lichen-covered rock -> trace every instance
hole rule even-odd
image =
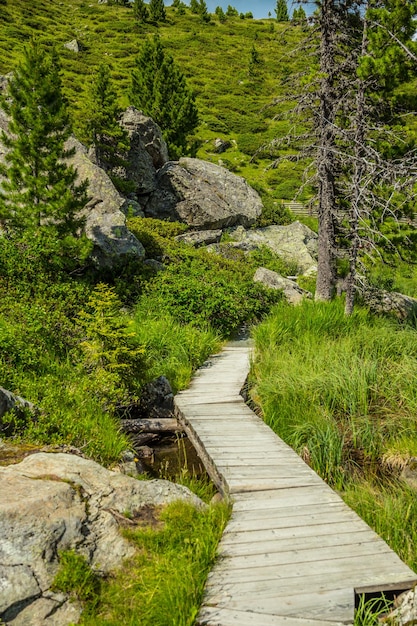
[[[127,153],[122,155],[124,163],[112,169],[112,173],[121,179],[134,184],[133,192],[139,195],[148,194],[154,191],[156,187],[156,170],[162,167],[168,160],[168,151],[160,129],[155,122],[131,105],[123,114],[120,120],[120,124],[127,132],[129,140],[129,149]]]
[[[37,411],[36,410],[35,406],[30,402],[20,397],[15,395],[9,391],[1,387],[0,388],[0,425],[2,416],[13,409],[19,409],[17,410],[27,409],[33,412]]]
[[[76,168],[80,180],[88,179],[89,183],[88,190],[89,201],[82,213],[86,220],[86,236],[93,241],[94,246],[92,257],[98,267],[110,267],[129,257],[143,258],[145,254],[143,246],[127,228],[125,213],[130,202],[121,196],[106,173],[88,158],[86,148],[72,136],[67,142],[67,148],[75,148],[75,155],[67,162]]]
[[[175,241],[186,243],[196,247],[213,244],[215,243],[219,243],[223,232],[220,228],[216,230],[192,231],[184,233],[175,237]]]
[[[217,229],[241,224],[246,227],[251,226],[260,215],[262,210],[262,202],[256,191],[250,187],[244,179],[219,166],[197,159],[183,158],[178,162],[168,162],[157,173],[157,188],[148,201],[144,209],[146,216],[162,219],[181,221],[199,230]]]
[[[186,488],[163,480],[139,481],[120,473],[109,471],[96,463],[74,455],[39,453],[28,456],[19,464],[0,468],[1,497],[0,502],[0,619],[13,625],[42,623],[54,624],[45,617],[59,608],[61,619],[57,624],[76,622],[78,617],[66,602],[67,598],[51,593],[50,587],[59,565],[58,553],[63,550],[74,549],[83,554],[92,567],[106,573],[121,564],[122,559],[133,554],[134,548],[119,532],[118,520],[127,512],[133,515],[144,506],[165,504],[177,499],[184,499],[202,507],[201,501]],[[29,621],[30,615],[43,615],[44,621]]]
[[[253,280],[273,289],[282,290],[284,296],[288,303],[295,305],[300,303],[304,298],[312,298],[312,294],[298,286],[298,284],[294,281],[286,278],[277,273],[266,268],[261,267],[256,270]]]
[[[268,248],[286,261],[297,264],[298,273],[303,274],[309,273],[317,271],[317,234],[302,223],[297,221],[289,225],[283,226],[279,225],[275,225],[257,229],[245,230],[240,228],[230,231],[230,237],[237,242],[242,249],[247,250],[257,248],[264,246]]]
[[[397,292],[389,292],[372,286],[362,279],[356,286],[357,291],[362,301],[372,312],[377,313],[390,314],[401,320],[413,317],[417,314],[417,299]]]

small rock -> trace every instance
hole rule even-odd
[[[312,299],[312,294],[298,286],[298,284],[294,281],[283,277],[279,274],[266,268],[261,267],[257,269],[253,279],[255,282],[259,282],[268,287],[273,289],[282,290],[287,302],[294,305],[299,304],[303,299],[307,298]]]
[[[222,230],[218,229],[216,230],[209,230],[188,232],[177,236],[175,238],[176,241],[186,243],[192,245],[197,248],[204,245],[208,245],[216,243],[219,243],[222,235]]]
[[[70,41],[65,43],[64,46],[67,49],[76,53],[79,53],[81,48],[80,44],[79,43],[76,39],[74,39]]]
[[[231,147],[231,142],[227,140],[223,140],[220,138],[216,138],[214,141],[214,148],[216,153],[220,154],[224,152],[229,148]]]

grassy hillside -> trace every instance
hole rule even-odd
[[[68,0],[59,3],[35,0],[29,4],[23,0],[3,0],[0,22],[0,34],[3,44],[0,51],[0,74],[10,72],[19,57],[22,45],[35,33],[47,46],[56,45],[62,58],[65,90],[71,103],[75,128],[79,127],[80,107],[90,74],[103,60],[108,63],[123,106],[129,105],[130,73],[143,40],[148,34],[159,33],[163,43],[183,70],[196,95],[201,122],[195,137],[198,147],[197,156],[221,164],[245,177],[258,188],[279,199],[292,199],[297,189],[301,175],[301,166],[285,164],[276,170],[264,171],[274,153],[269,150],[252,164],[251,158],[257,149],[275,137],[287,133],[291,120],[274,120],[280,108],[268,106],[281,89],[281,80],[311,64],[307,56],[297,52],[305,47],[305,41],[310,35],[298,27],[278,23],[272,19],[258,20],[229,18],[222,25],[215,16],[207,25],[187,9],[185,15],[178,15],[174,8],[167,8],[167,23],[137,25],[131,7],[113,6],[80,0]],[[233,146],[221,155],[215,155],[213,141],[218,137],[229,140]],[[64,43],[76,38],[82,47],[81,52],[75,53],[64,48]],[[257,60],[250,75],[249,66],[253,47]],[[281,114],[286,105],[281,105]]]

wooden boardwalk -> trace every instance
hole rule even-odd
[[[188,389],[178,394],[175,399],[177,417],[185,429],[218,489],[233,500],[233,512],[219,547],[219,558],[207,582],[204,601],[197,622],[200,626],[333,626],[353,623],[355,594],[380,590],[400,591],[411,587],[417,580],[417,576],[399,558],[342,500],[317,474],[260,419],[248,408],[239,394],[249,370],[249,347],[243,342],[230,345],[219,354],[211,358],[197,373]]]

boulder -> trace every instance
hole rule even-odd
[[[220,154],[224,152],[229,148],[231,147],[231,142],[227,140],[223,140],[220,138],[216,138],[214,141],[214,149],[216,153]]]
[[[374,313],[390,314],[401,320],[413,317],[417,315],[417,299],[397,292],[390,292],[373,287],[363,279],[357,282],[356,289],[363,303]]]
[[[74,549],[86,558],[91,567],[101,572],[108,572],[119,566],[124,558],[133,555],[134,547],[119,533],[119,523],[128,512],[132,521],[145,507],[162,505],[181,498],[200,506],[204,506],[199,499],[186,488],[163,480],[138,481],[119,472],[110,471],[92,461],[68,454],[39,453],[28,456],[20,463],[0,468],[0,481],[2,492],[0,503],[0,619],[14,626],[22,624],[64,624],[77,622],[80,608],[68,602],[66,596],[51,592],[50,587],[59,567],[59,551]],[[56,622],[57,610],[60,614],[60,620]]]
[[[139,413],[143,418],[155,419],[164,418],[171,418],[174,414],[174,409],[173,392],[170,384],[168,380],[165,376],[160,376],[147,384],[142,391],[138,407]]]
[[[238,243],[240,248],[244,250],[248,250],[258,248],[264,246],[268,248],[286,261],[297,264],[299,274],[307,274],[317,271],[317,241],[318,237],[316,233],[300,222],[298,221],[286,226],[275,225],[257,229],[252,229],[247,231],[242,228],[239,228],[229,231],[230,237]]]
[[[386,616],[380,618],[379,622],[387,625],[406,626],[414,626],[417,622],[417,586],[403,593],[394,600],[394,609]]]
[[[184,222],[196,229],[205,230],[222,228],[241,224],[246,227],[251,226],[260,215],[262,210],[262,202],[257,192],[250,187],[244,179],[217,165],[193,158],[183,158],[178,162],[168,162],[157,173],[157,189],[150,197],[144,208],[145,216],[174,221]]]
[[[176,236],[175,239],[177,241],[189,244],[195,247],[219,243],[222,235],[222,229],[218,229],[216,230],[194,231],[187,232],[183,234]]]
[[[133,193],[140,195],[152,193],[156,188],[156,170],[163,166],[168,160],[168,151],[160,129],[155,122],[131,105],[126,110],[121,117],[120,124],[127,132],[129,140],[129,151],[121,156],[125,164],[112,168],[112,173],[121,179],[134,184]]]
[[[92,258],[96,265],[100,267],[110,267],[121,262],[128,257],[142,258],[146,255],[143,246],[127,228],[125,213],[128,209],[129,201],[121,196],[106,173],[88,158],[86,148],[72,136],[67,142],[67,149],[75,148],[75,154],[68,161],[78,172],[79,180],[89,179],[88,190],[89,201],[82,213],[86,219],[86,236],[94,242]]]
[[[36,412],[35,406],[30,402],[20,397],[13,394],[9,391],[1,387],[0,388],[0,426],[1,424],[1,417],[6,413],[14,409],[22,410],[27,409],[32,412]]]
[[[284,277],[277,273],[265,268],[261,267],[256,270],[253,280],[259,282],[268,287],[274,289],[282,290],[287,302],[294,305],[298,304],[305,298],[312,298],[312,294],[298,286],[298,284],[294,281]]]
[[[72,40],[63,44],[64,48],[76,53],[79,53],[81,48],[79,43],[76,38]]]

